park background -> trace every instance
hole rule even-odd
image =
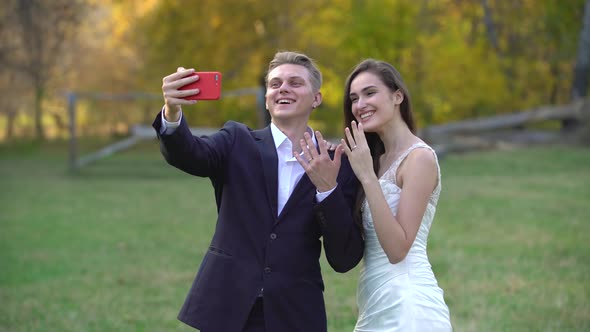
[[[537,108],[570,105],[588,96],[590,0],[420,0],[181,1],[165,0],[4,0],[0,9],[0,174],[0,331],[191,331],[175,319],[214,230],[216,213],[210,182],[178,172],[163,161],[155,138],[140,140],[137,145],[72,171],[71,162],[71,129],[75,128],[78,153],[91,153],[131,136],[136,125],[149,125],[162,104],[161,79],[180,66],[222,71],[224,98],[215,102],[202,102],[184,111],[192,127],[217,128],[231,118],[255,128],[265,125],[256,93],[269,61],[277,50],[298,50],[316,59],[324,75],[323,105],[312,114],[312,127],[335,139],[342,134],[341,104],[344,80],[356,63],[368,57],[386,60],[398,67],[410,90],[420,129],[516,113]],[[590,208],[590,151],[588,147],[588,122],[549,119],[524,128],[554,133],[565,139],[546,144],[521,144],[506,142],[441,156],[443,190],[429,242],[429,257],[448,304],[455,331],[590,331]],[[322,257],[330,331],[352,331],[356,316],[355,292],[358,268],[346,274],[333,273]],[[77,98],[75,123],[71,123],[68,109],[73,95]]]

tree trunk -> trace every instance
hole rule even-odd
[[[573,101],[585,97],[588,87],[588,82],[590,71],[590,0],[586,0],[583,17],[582,27],[579,38],[577,58],[576,63],[574,68],[572,89],[571,96]],[[573,120],[566,120],[562,122],[562,130],[571,130],[579,126],[579,121]]]
[[[53,118],[56,128],[57,136],[58,138],[62,138],[67,136],[67,127],[64,121],[62,116],[58,113],[57,112],[53,113],[50,114]]]
[[[481,4],[484,14],[483,20],[488,40],[492,48],[496,53],[497,56],[500,60],[500,66],[504,75],[505,76],[509,91],[514,91],[514,72],[513,68],[515,67],[514,62],[515,57],[510,55],[513,53],[508,47],[508,50],[503,50],[500,46],[499,35],[497,25],[494,21],[492,11],[487,0],[481,0]],[[509,62],[502,61],[507,58]]]
[[[43,111],[42,104],[44,96],[44,91],[42,87],[38,86],[35,89],[34,113],[35,133],[36,139],[39,141],[45,141],[45,134],[43,124],[42,122],[43,118]]]
[[[498,38],[494,22],[493,22],[491,10],[487,1],[488,0],[481,0],[481,4],[483,9],[484,15],[484,24],[486,28],[486,32],[490,43],[493,49],[497,52],[499,56],[502,56],[499,45]]]
[[[5,140],[9,141],[13,138],[14,134],[14,125],[17,113],[16,111],[8,111],[6,114],[6,123]]]

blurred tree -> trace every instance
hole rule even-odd
[[[319,7],[323,1],[304,0],[295,2],[280,2],[269,0],[252,1],[232,0],[210,2],[194,2],[160,1],[151,13],[138,20],[135,33],[146,62],[145,70],[141,73],[142,83],[146,88],[154,91],[163,77],[175,71],[178,65],[199,70],[218,70],[223,72],[224,92],[240,88],[251,88],[260,86],[260,77],[265,73],[268,62],[276,51],[280,49],[302,50],[306,40],[298,37],[298,21],[313,16],[313,9]],[[186,116],[196,125],[220,125],[229,118],[244,118],[247,123],[254,125],[260,121],[256,111],[256,96],[251,96],[246,107],[237,107],[243,101],[233,100],[226,100],[219,102],[202,103]],[[253,112],[245,112],[246,108]]]
[[[39,100],[52,97],[46,90],[65,90],[114,92],[145,91],[161,94],[161,79],[181,66],[194,67],[198,70],[221,70],[224,74],[224,92],[238,89],[259,87],[269,60],[276,51],[285,49],[301,51],[316,59],[324,75],[324,103],[312,115],[312,126],[332,135],[342,135],[342,95],[344,80],[354,65],[364,58],[372,57],[390,62],[399,69],[410,89],[420,126],[523,109],[543,104],[566,103],[588,76],[583,60],[588,58],[580,43],[585,37],[576,38],[582,29],[583,8],[587,0],[516,0],[512,1],[424,0],[304,0],[293,2],[254,0],[183,1],[171,0],[56,0],[51,2],[38,0],[8,0],[0,10],[0,62],[2,69],[17,72],[9,78],[44,83],[43,89],[32,89]],[[237,98],[225,98],[218,102],[201,103],[186,114],[193,125],[218,126],[228,119],[243,121],[252,126],[261,125],[265,112],[257,113],[257,97],[253,95]],[[102,102],[91,102],[99,111],[81,111],[81,122],[103,133],[105,127],[115,128],[146,120],[156,105],[140,102],[119,105]],[[42,110],[34,113],[40,132],[43,137]],[[1,89],[12,86],[6,77],[0,84]],[[55,105],[50,111],[65,114]],[[32,70],[41,63],[45,64],[40,71]],[[42,9],[44,16],[35,18]]]
[[[577,99],[586,96],[588,88],[588,83],[590,68],[590,0],[586,0],[583,18],[583,24],[579,36],[577,58],[574,68],[574,77],[572,87],[572,99]]]
[[[34,113],[35,135],[38,140],[43,140],[45,136],[43,121],[44,116],[43,103],[46,96],[47,83],[55,73],[53,71],[61,56],[64,42],[72,37],[75,33],[75,27],[79,24],[82,13],[82,5],[81,1],[61,0],[48,1],[38,0],[5,0],[2,12],[2,33],[0,33],[0,64],[25,75],[30,80],[34,94]]]
[[[580,18],[584,0],[574,0],[565,2],[556,0],[548,0],[538,1],[524,0],[509,2],[492,2],[481,0],[489,49],[494,52],[500,61],[500,68],[504,74],[512,100],[508,103],[513,105],[512,110],[530,107],[536,105],[568,102],[566,87],[570,81],[567,70],[573,63],[576,45],[573,36],[580,30]]]
[[[144,57],[138,43],[134,38],[135,28],[137,20],[151,11],[158,1],[151,0],[129,0],[125,1],[113,0],[103,0],[96,4],[92,4],[92,14],[87,16],[79,28],[77,47],[72,47],[68,55],[68,60],[77,65],[70,70],[67,85],[71,91],[82,92],[124,95],[145,89],[139,81],[140,74],[145,67]],[[158,107],[153,101],[129,98],[125,101],[116,101],[80,100],[79,115],[78,123],[80,130],[88,134],[99,135],[124,135],[128,134],[130,126],[139,123],[146,123],[145,118],[146,109]]]
[[[571,88],[572,99],[574,101],[587,95],[588,87],[588,83],[590,72],[590,0],[586,0],[584,10],[582,27],[579,35],[577,57],[574,68],[572,90]],[[577,122],[573,120],[565,120],[563,123],[563,130],[569,130],[576,126]]]
[[[142,84],[157,92],[159,85],[153,84],[180,66],[206,70],[212,68],[224,71],[224,90],[256,86],[272,54],[280,49],[300,50],[317,59],[324,74],[324,104],[312,116],[313,126],[340,135],[342,88],[344,80],[353,66],[363,58],[372,57],[391,62],[400,70],[410,88],[419,120],[423,125],[517,110],[547,102],[563,100],[563,82],[570,76],[562,71],[572,65],[574,45],[568,37],[580,27],[575,21],[583,0],[573,0],[566,3],[556,0],[521,0],[510,2],[451,0],[409,2],[405,0],[331,0],[290,2],[221,0],[214,2],[189,2],[162,0],[157,3],[148,14],[138,19],[135,32],[146,66],[141,73]],[[194,124],[218,125],[230,118],[239,118],[251,123],[257,123],[256,112],[245,113],[237,108],[255,109],[255,101],[224,101],[214,104],[201,105],[188,115]]]
[[[0,67],[0,114],[5,116],[4,140],[10,141],[16,136],[15,129],[16,122],[19,111],[23,104],[22,100],[25,95],[26,91],[23,86],[23,81],[22,76],[18,72],[12,71],[5,67]]]

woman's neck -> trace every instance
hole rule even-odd
[[[385,150],[384,155],[391,156],[396,156],[400,155],[404,151],[419,140],[409,129],[406,124],[402,121],[397,121],[391,126],[383,131],[378,133],[380,138],[384,145]]]

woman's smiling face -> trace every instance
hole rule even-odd
[[[351,83],[349,97],[352,104],[352,113],[359,124],[362,123],[365,131],[374,133],[394,119],[394,114],[395,106],[401,104],[403,97],[399,91],[393,92],[384,84],[378,76],[370,72],[366,71],[357,75]]]

